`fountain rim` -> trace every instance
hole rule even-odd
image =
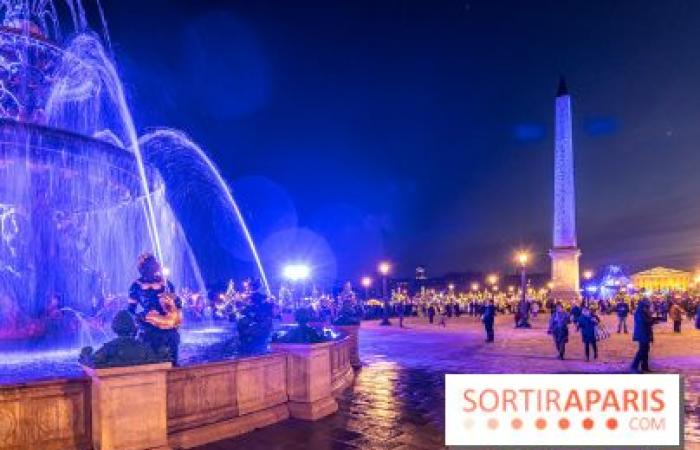
[[[30,32],[7,26],[0,26],[0,34],[6,35],[10,35],[24,39],[29,43],[34,43],[49,47],[51,49],[61,53],[65,53],[65,51],[59,44],[47,37],[38,33]]]
[[[91,151],[109,156],[121,164],[111,164],[112,169],[129,176],[129,183],[127,187],[132,194],[130,202],[142,200],[147,195],[152,195],[160,193],[165,189],[165,185],[156,167],[146,161],[144,163],[149,189],[148,194],[144,194],[136,165],[138,164],[135,154],[126,149],[104,140],[64,129],[36,123],[16,120],[11,118],[0,118],[0,150],[4,146],[10,145],[15,147],[28,146],[42,152],[58,152],[69,155],[76,160],[90,160]],[[5,137],[13,133],[24,133],[23,138],[17,142],[12,142]],[[52,148],[45,140],[62,143],[60,147]],[[0,151],[0,158],[4,152],[4,151]],[[34,159],[30,155],[29,159]]]

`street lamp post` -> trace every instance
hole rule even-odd
[[[590,298],[591,296],[587,289],[594,274],[592,270],[585,270],[583,273],[583,277],[586,282],[583,291],[584,293],[583,296],[587,307],[590,302]]]
[[[368,276],[366,276],[362,278],[361,283],[365,290],[365,301],[369,300],[369,290],[372,284],[372,279]]]
[[[521,316],[519,320],[518,327],[524,327],[529,328],[529,319],[527,316],[529,313],[526,307],[527,282],[526,277],[526,267],[529,257],[528,253],[524,251],[520,251],[517,256],[517,262],[519,263],[521,271],[521,296],[519,308],[519,312]]]
[[[383,318],[380,325],[387,326],[391,325],[389,318],[389,302],[387,281],[387,277],[391,269],[390,263],[386,262],[381,262],[378,267],[378,271],[382,277],[382,291],[384,306],[383,314]]]
[[[302,301],[305,294],[305,282],[309,277],[311,272],[309,266],[302,264],[290,264],[285,266],[283,270],[283,274],[284,278],[285,278],[293,283],[295,287],[298,287],[298,283],[301,283],[301,291]],[[295,309],[299,307],[299,300],[298,296],[295,296]]]
[[[491,287],[491,289],[494,293],[497,289],[497,285],[498,281],[499,278],[497,274],[489,274],[486,280],[487,282]],[[495,294],[492,293],[491,295],[493,299],[495,295]]]

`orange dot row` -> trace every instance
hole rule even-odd
[[[557,423],[558,428],[565,431],[571,427],[571,423],[569,419],[565,418],[560,418]],[[581,425],[585,430],[590,430],[594,428],[595,424],[594,420],[590,418],[586,418],[582,420]],[[547,428],[548,424],[545,418],[537,418],[534,423],[535,427],[539,430],[543,430]],[[615,430],[618,426],[618,421],[614,418],[610,418],[606,420],[605,425],[609,430]],[[522,419],[516,418],[511,420],[511,428],[518,430],[522,428],[524,424]],[[488,429],[496,430],[499,426],[499,420],[495,418],[490,418],[487,422]]]

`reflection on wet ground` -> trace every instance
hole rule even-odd
[[[433,449],[444,448],[444,374],[449,373],[625,373],[635,350],[630,335],[615,335],[600,344],[600,359],[593,362],[585,362],[579,335],[572,333],[567,351],[567,360],[561,362],[555,358],[553,345],[545,330],[545,318],[537,319],[532,330],[514,330],[509,317],[501,317],[497,324],[495,345],[484,345],[481,325],[476,318],[462,318],[443,328],[412,320],[408,329],[388,328],[365,323],[361,331],[361,352],[364,365],[357,375],[355,385],[344,393],[339,402],[340,408],[337,414],[317,422],[290,420],[235,438],[204,446],[200,450],[219,450],[237,448],[256,449]],[[687,324],[682,335],[673,335],[664,323],[656,329],[656,340],[652,352],[652,368],[660,372],[684,374],[685,384],[685,449],[700,448],[700,333]]]
[[[685,437],[686,441],[700,443],[700,375],[686,375],[684,378],[684,402],[685,424]]]

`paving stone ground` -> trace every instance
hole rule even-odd
[[[615,334],[600,344],[598,361],[585,362],[579,335],[572,333],[565,361],[557,360],[551,338],[545,333],[547,317],[543,316],[534,321],[532,330],[514,329],[511,316],[498,317],[496,328],[496,343],[485,344],[481,325],[477,318],[465,317],[450,320],[446,327],[427,324],[424,319],[412,318],[406,322],[407,328],[382,327],[374,323],[364,323],[360,333],[363,368],[357,372],[354,386],[346,391],[339,401],[340,411],[331,417],[312,423],[290,420],[235,438],[204,446],[200,450],[244,449],[248,450],[267,449],[291,450],[302,449],[443,449],[444,407],[444,373],[625,373],[635,350],[630,334]],[[685,321],[682,335],[672,334],[669,323],[655,326],[655,343],[652,348],[651,369],[660,372],[683,373],[685,381],[685,449],[700,449],[700,331],[693,329],[691,321]],[[614,332],[614,317],[605,317],[607,328]]]

